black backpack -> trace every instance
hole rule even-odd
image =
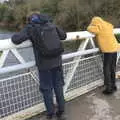
[[[59,33],[58,35],[57,29],[55,25],[51,23],[46,23],[42,25],[38,24],[32,25],[32,28],[34,33],[33,34],[37,37],[33,38],[35,39],[34,41],[36,45],[37,43],[37,47],[38,45],[40,50],[40,55],[43,57],[48,58],[52,58],[57,57],[62,54],[63,51],[64,53],[64,50],[62,46],[62,44],[60,40]]]

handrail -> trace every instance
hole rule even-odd
[[[23,44],[18,45],[14,45],[11,41],[11,39],[6,39],[4,40],[0,40],[0,51],[9,49],[18,48],[22,48],[32,46],[31,42],[29,40],[22,43]],[[94,37],[96,35],[89,33],[91,32],[85,31],[80,31],[78,32],[69,32],[67,33],[67,37],[65,41],[69,41],[77,39],[81,39]],[[114,34],[116,34],[120,33],[120,28],[116,28],[115,30],[114,28]]]
[[[11,50],[15,48],[21,48],[33,46],[32,45],[30,41],[27,41],[19,45],[14,45],[11,41],[11,39],[8,39],[4,40],[0,40],[0,51],[9,50]],[[35,61],[32,61],[28,62],[20,64],[14,65],[14,67],[9,66],[2,68],[0,68],[0,74],[11,72],[23,69],[28,68],[35,66]],[[96,35],[90,33],[87,31],[83,31],[79,32],[69,32],[67,33],[67,37],[65,41],[70,41],[74,39],[85,39],[83,38],[87,39],[92,38]],[[81,56],[83,55],[95,53],[99,51],[99,49],[97,48],[91,48],[93,49],[86,50],[82,50],[75,52],[63,55],[62,54],[62,58],[63,60],[75,57]],[[114,28],[114,33],[116,34],[120,33],[120,29],[116,28],[115,30]]]

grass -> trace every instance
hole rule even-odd
[[[120,43],[120,34],[116,34],[115,36],[118,42]]]

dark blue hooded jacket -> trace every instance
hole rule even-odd
[[[38,45],[36,44],[34,43],[36,43],[34,38],[34,34],[35,34],[31,29],[31,27],[34,23],[36,26],[40,26],[46,23],[46,22],[50,22],[52,21],[50,17],[46,15],[42,14],[38,15],[39,14],[37,14],[30,16],[29,21],[29,22],[21,31],[17,33],[12,36],[12,42],[17,45],[22,43],[23,42],[27,40],[31,40],[32,44],[33,44],[33,48],[35,56],[36,64],[39,70],[48,70],[62,65],[62,63],[61,56],[55,57],[57,58],[47,59],[40,56],[40,50]],[[66,37],[66,33],[61,29],[56,26],[56,28],[58,32],[58,34],[61,40],[64,40]]]

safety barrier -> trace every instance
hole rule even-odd
[[[16,46],[11,42],[11,39],[7,39],[5,40],[0,40],[0,51],[2,51],[0,59],[0,119],[3,120],[22,120],[37,114],[45,110],[41,93],[39,91],[39,82],[37,69],[35,65],[34,57],[33,53],[31,41],[27,41],[20,45]],[[86,31],[81,31],[83,32],[73,32],[67,33],[67,39],[63,42],[78,39],[82,39],[79,46],[77,51],[71,53],[65,54],[62,56],[63,62],[63,67],[65,83],[64,89],[65,97],[66,100],[70,100],[87,92],[94,89],[99,86],[103,84],[102,58],[102,54],[99,53],[99,49],[95,46],[94,40],[93,40],[95,36],[92,34]],[[120,69],[119,66],[119,54],[118,52],[117,71],[118,73]],[[116,34],[120,33],[120,29],[115,29],[114,32]]]

